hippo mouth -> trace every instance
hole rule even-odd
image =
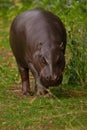
[[[46,81],[48,80],[41,78],[40,80],[43,86],[47,87],[46,88],[54,86],[57,86],[61,84],[62,82],[63,76],[61,75],[58,79],[53,81],[53,80]]]

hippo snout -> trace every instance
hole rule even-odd
[[[62,75],[58,75],[54,74],[53,75],[49,74],[50,73],[44,74],[42,73],[40,76],[41,83],[46,87],[53,86],[59,86],[57,85],[61,84],[63,77]]]
[[[48,74],[46,75],[41,75],[41,79],[44,79],[46,81],[52,81],[50,80],[54,81],[60,78],[56,75],[52,75]]]

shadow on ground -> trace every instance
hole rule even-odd
[[[69,90],[65,88],[59,87],[60,88],[55,87],[53,88],[50,89],[50,90],[52,94],[53,95],[59,98],[74,98],[72,97],[78,98],[83,97],[87,97],[87,90],[86,92],[82,90],[71,90],[73,89]]]
[[[51,88],[47,91],[49,91],[48,97],[47,95],[48,98],[50,93],[51,96],[50,97],[53,97],[56,98],[54,97],[59,98],[76,98],[87,97],[87,91],[77,90],[71,90],[73,89],[69,90],[65,88],[59,87],[60,88],[56,87],[53,87],[55,88]],[[17,95],[17,97],[24,98],[22,97],[26,97],[22,94],[21,86],[21,83],[19,84],[12,85],[10,92],[11,93],[13,93]],[[33,93],[34,91],[34,82],[31,87],[32,91]],[[34,98],[35,94],[35,92],[33,96]]]

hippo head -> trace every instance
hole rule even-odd
[[[39,50],[35,53],[34,58],[34,65],[40,77],[40,80],[43,86],[44,85],[45,87],[54,86],[59,86],[57,85],[61,84],[63,77],[63,75],[62,75],[65,65],[65,59],[64,54],[62,49],[62,45],[57,46],[59,45],[55,46],[56,47],[48,47],[42,46],[40,50],[40,47]]]

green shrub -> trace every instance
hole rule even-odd
[[[72,39],[71,42],[71,44],[69,45],[71,56],[69,61],[67,65],[67,71],[68,79],[68,83],[74,85],[79,85],[83,87],[87,85],[87,45],[85,40],[84,39],[82,40],[80,39],[79,41],[75,39]]]

